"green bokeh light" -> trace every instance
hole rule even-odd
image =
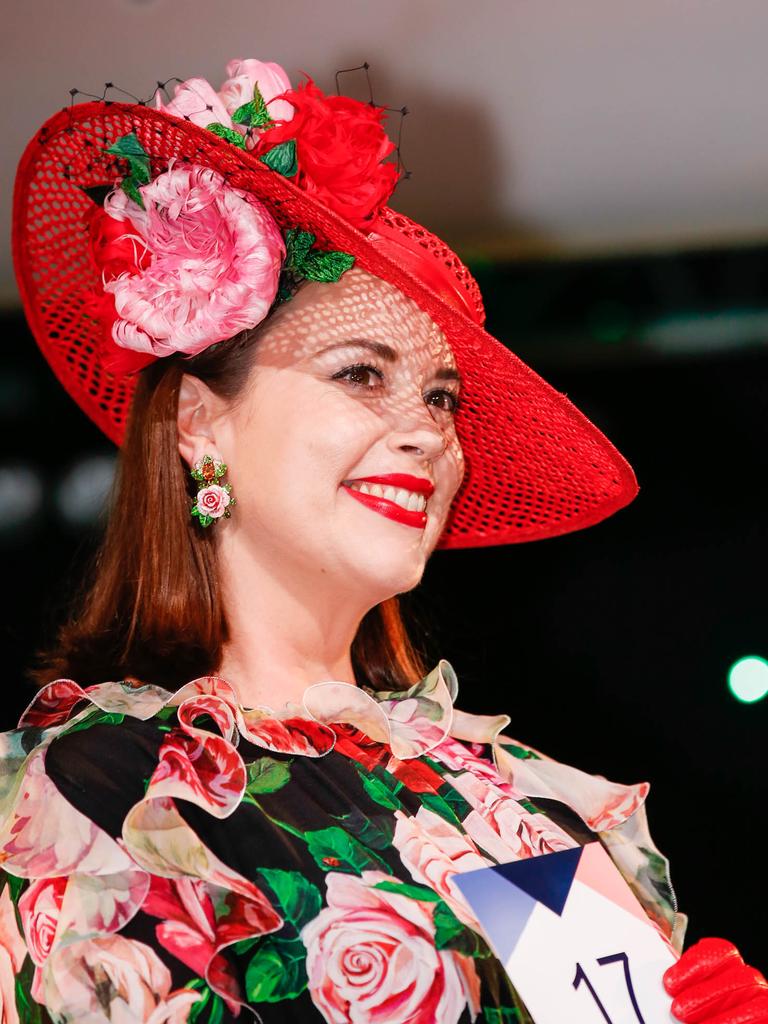
[[[768,693],[768,661],[758,656],[745,656],[734,663],[730,668],[728,674],[728,686],[733,696],[742,703],[754,703],[765,698]]]
[[[588,316],[588,326],[593,337],[600,342],[610,344],[622,341],[629,336],[632,326],[632,318],[630,309],[622,302],[611,300],[601,300],[592,306]]]

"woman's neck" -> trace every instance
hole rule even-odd
[[[355,684],[349,644],[341,645],[335,654],[328,643],[324,649],[303,653],[301,644],[293,637],[278,632],[268,637],[259,630],[256,636],[251,628],[241,629],[230,617],[231,639],[225,646],[222,658],[216,673],[232,685],[242,706],[249,708],[264,705],[278,711],[286,703],[300,704],[305,690],[315,682],[333,680]]]
[[[300,703],[305,689],[316,682],[331,680],[355,683],[351,657],[351,645],[367,606],[352,601],[348,590],[342,595],[306,581],[278,576],[246,557],[237,559],[225,558],[220,562],[220,576],[230,634],[216,672],[233,686],[242,705],[249,708],[262,704],[279,710],[286,702]]]

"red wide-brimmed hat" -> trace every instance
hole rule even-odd
[[[203,79],[192,79],[178,87],[176,101],[158,106],[102,100],[71,105],[48,120],[29,143],[19,164],[14,195],[13,248],[18,285],[29,323],[40,348],[64,387],[88,416],[118,445],[122,442],[138,370],[167,351],[115,308],[115,295],[104,292],[108,264],[115,282],[150,272],[154,257],[144,248],[129,268],[99,259],[95,213],[103,218],[106,195],[120,196],[122,213],[134,209],[136,223],[145,213],[141,196],[168,168],[193,168],[271,215],[284,236],[294,272],[312,277],[311,265],[322,270],[312,280],[334,280],[352,262],[397,287],[431,317],[447,336],[463,381],[455,423],[467,466],[438,548],[456,548],[506,544],[555,536],[593,525],[629,503],[639,490],[632,468],[605,436],[570,402],[484,329],[484,308],[477,282],[453,251],[430,231],[385,205],[397,181],[394,166],[379,159],[395,147],[382,145],[384,110],[344,97],[324,96],[310,80],[301,88],[280,93],[281,118],[254,87],[251,102],[226,109]],[[189,95],[203,96],[204,117],[190,115]],[[278,66],[233,61],[229,69]],[[265,315],[262,311],[238,326],[254,326]],[[121,347],[138,337],[144,351]],[[285,117],[286,104],[294,106],[295,118]],[[323,276],[329,264],[337,266],[335,275]],[[367,145],[367,162],[356,159]]]

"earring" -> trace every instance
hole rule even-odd
[[[217,482],[227,471],[226,464],[207,454],[197,461],[190,474],[198,483],[198,490],[196,499],[191,509],[191,516],[197,518],[201,526],[207,527],[217,519],[230,517],[230,507],[236,503],[236,499],[231,496],[231,485],[228,483],[221,485]]]

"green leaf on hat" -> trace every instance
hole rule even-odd
[[[302,269],[305,277],[312,281],[331,282],[338,281],[343,273],[354,265],[355,259],[352,255],[338,251],[330,251],[326,252],[314,251],[307,257],[302,265]]]
[[[246,142],[244,136],[236,130],[229,128],[218,122],[214,122],[206,126],[207,130],[238,147],[244,149],[246,148]]]
[[[249,127],[252,125],[255,114],[255,109],[253,101],[249,101],[237,108],[231,116],[234,123],[243,125]]]
[[[296,227],[285,230],[286,255],[281,272],[278,290],[275,302],[279,304],[292,299],[297,283],[304,279],[323,282],[334,282],[339,280],[343,273],[354,265],[356,259],[351,254],[335,251],[324,252],[313,247],[316,235]]]
[[[470,814],[472,810],[471,806],[458,790],[454,789],[449,782],[440,787],[440,791],[438,794],[452,810],[461,822]],[[428,761],[426,757],[421,760]]]
[[[271,122],[272,120],[268,110],[267,105],[259,88],[258,84],[254,84],[253,104],[255,108],[255,116],[251,123],[260,126]]]
[[[291,139],[275,146],[262,156],[261,160],[271,169],[287,177],[291,177],[295,175],[298,169],[295,140]]]
[[[250,127],[260,127],[272,122],[266,104],[258,86],[254,85],[254,92],[252,100],[240,106],[232,115],[232,122]]]
[[[150,170],[148,161],[138,157],[128,156],[126,158],[129,164],[132,178],[139,184],[148,184],[150,180]]]
[[[62,734],[68,734],[80,731],[86,730],[94,725],[121,725],[125,717],[124,713],[116,712],[106,712],[100,709],[88,712],[84,718],[74,722],[74,724],[65,727]]]
[[[315,240],[315,235],[310,232],[304,231],[298,228],[291,228],[286,231],[285,235],[287,256],[286,254],[286,264],[293,269],[297,269],[301,267],[305,259],[309,253]]]
[[[438,949],[443,949],[460,934],[464,931],[464,926],[445,902],[441,901],[435,909],[434,917],[435,931],[435,944]]]
[[[112,146],[108,147],[107,152],[123,157],[130,158],[139,158],[144,160],[148,167],[149,161],[149,157],[147,153],[144,149],[135,133],[131,132],[118,139]]]
[[[145,209],[143,199],[135,181],[131,176],[122,179],[121,187],[131,200],[143,209]]]
[[[296,228],[285,231],[286,249],[285,266],[298,277],[324,282],[338,281],[342,274],[354,264],[355,259],[352,255],[338,251],[323,251],[313,248],[315,234]]]
[[[131,132],[121,137],[116,142],[106,149],[106,152],[126,160],[130,168],[130,173],[121,183],[122,188],[131,200],[144,209],[144,204],[139,190],[139,186],[148,184],[151,178],[149,155],[144,149],[135,133]]]

